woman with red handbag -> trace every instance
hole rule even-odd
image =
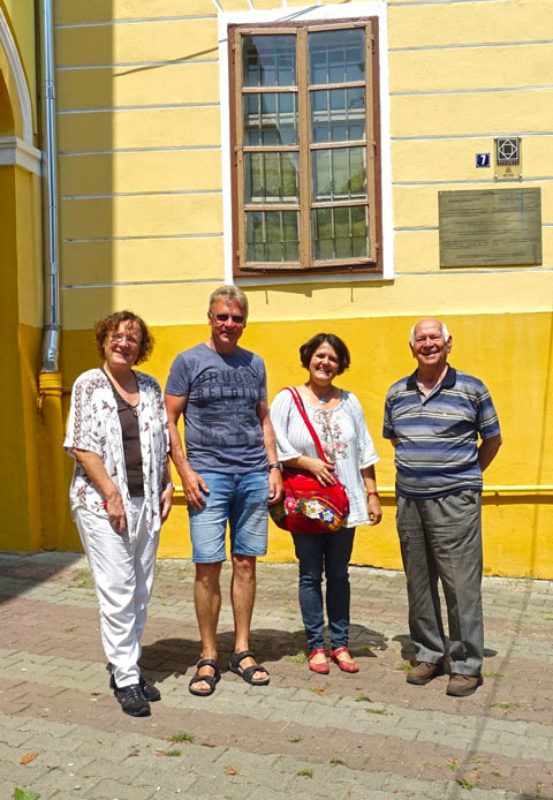
[[[280,526],[291,530],[299,563],[299,600],[309,648],[309,669],[324,675],[330,671],[325,648],[322,585],[323,568],[326,579],[326,606],[330,639],[330,657],[345,672],[357,672],[359,668],[348,651],[350,594],[348,568],[357,524],[377,525],[381,520],[382,513],[377,491],[374,465],[378,459],[359,401],[352,393],[334,386],[332,381],[350,365],[350,354],[344,342],[333,334],[319,333],[300,347],[301,363],[310,373],[307,382],[297,387],[282,390],[276,397],[271,407],[271,419],[276,434],[279,460],[284,463],[285,479],[290,468],[313,475],[322,489],[340,482],[345,488],[349,502],[349,512],[339,529],[315,534],[311,519],[313,502],[306,501],[303,506],[304,520],[303,531],[300,514],[293,514],[293,523],[286,520],[288,498],[283,502],[281,519],[274,518]]]

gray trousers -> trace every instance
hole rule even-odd
[[[476,675],[481,671],[484,645],[481,591],[482,565],[481,514],[481,493],[476,490],[465,490],[457,493],[434,499],[414,499],[398,497],[396,519],[404,568],[406,573],[409,608],[409,626],[411,638],[418,651],[417,660],[432,663],[439,663],[447,653],[452,673]],[[444,633],[438,589],[438,578],[441,582],[446,601],[449,631],[449,648]]]

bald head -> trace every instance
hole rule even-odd
[[[446,324],[439,320],[434,318],[423,318],[416,323],[412,328],[410,332],[409,341],[410,346],[413,347],[415,340],[416,331],[419,326],[423,326],[427,323],[431,323],[435,324],[441,328],[442,335],[446,342],[451,338]]]

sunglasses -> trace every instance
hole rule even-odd
[[[240,324],[244,323],[244,319],[245,319],[243,315],[235,315],[222,313],[211,315],[217,322],[222,323],[227,322],[227,320],[232,320],[232,322],[236,324]]]

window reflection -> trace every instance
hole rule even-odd
[[[243,82],[245,86],[288,86],[296,84],[296,37],[292,35],[257,35],[243,37]]]
[[[256,211],[246,213],[247,260],[255,262],[291,262],[299,260],[298,213],[294,211]]]
[[[331,31],[311,32],[308,37],[309,51],[310,84],[316,84],[342,83],[365,80],[365,62],[364,31],[360,29],[347,29],[339,31],[335,30]]]

